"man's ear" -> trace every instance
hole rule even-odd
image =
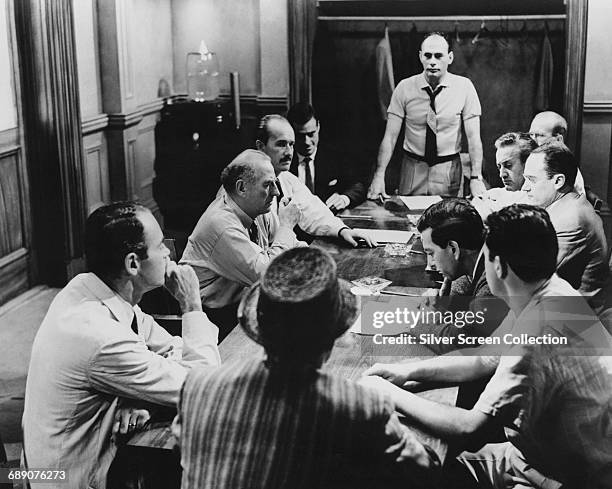
[[[449,65],[453,63],[454,59],[454,55],[453,51],[449,51],[448,58],[449,56]]]
[[[453,240],[450,240],[447,245],[447,249],[449,248],[455,259],[456,260],[458,261],[460,257],[461,253],[460,248],[457,242]]]
[[[244,180],[238,179],[236,182],[235,187],[236,193],[241,196],[243,196],[246,192],[246,184]]]
[[[498,279],[503,279],[505,275],[504,272],[504,267],[503,267],[499,256],[495,256],[493,261],[493,265],[495,273]]]
[[[136,253],[132,252],[126,255],[124,259],[124,269],[129,275],[134,276],[139,272],[140,266],[140,259]]]
[[[263,151],[264,146],[265,147],[264,143],[260,140],[256,140],[255,145],[256,145],[256,149],[260,151]]]
[[[557,190],[561,189],[565,184],[565,175],[561,174],[555,174],[553,177],[553,181],[554,185]]]

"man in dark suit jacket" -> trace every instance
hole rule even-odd
[[[385,396],[321,368],[336,340],[348,330],[357,315],[355,296],[350,293],[350,284],[337,278],[335,262],[329,254],[317,248],[296,248],[285,252],[272,261],[260,282],[255,283],[244,295],[238,312],[240,323],[247,335],[264,347],[266,355],[251,355],[218,369],[192,370],[183,388],[174,430],[179,431],[183,488],[216,489],[250,488],[267,489],[309,489],[414,487],[411,483],[417,469],[431,469],[419,478],[434,482],[439,464],[436,454],[418,441],[410,430],[399,422],[393,406]]]
[[[578,166],[575,158],[571,151],[561,142],[555,140],[546,143],[534,150],[526,161],[524,172],[525,181],[522,188],[526,194],[529,202],[546,209],[557,234],[558,243],[557,274],[568,282],[584,296],[589,304],[598,314],[601,310],[604,302],[604,286],[609,279],[607,263],[608,249],[602,221],[584,195],[579,195],[574,188]]]
[[[319,145],[319,137],[320,125],[313,108],[309,103],[301,102],[292,106],[286,116],[295,131],[295,150],[290,170],[295,175],[308,187],[311,192],[321,198],[332,211],[339,211],[349,207],[354,207],[365,200],[366,186],[362,180],[364,176],[360,166],[354,163],[349,165],[349,155],[341,153],[328,145]]]

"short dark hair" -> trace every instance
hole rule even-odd
[[[287,119],[292,126],[303,125],[307,123],[312,119],[318,120],[315,111],[313,107],[310,103],[306,102],[298,102],[292,106],[289,110],[287,114]]]
[[[270,114],[263,116],[260,120],[256,134],[256,140],[260,141],[266,145],[270,136],[269,127],[271,121],[275,120],[284,121],[288,122],[286,118],[281,115],[277,114]]]
[[[509,132],[499,136],[495,142],[496,149],[512,146],[516,147],[519,151],[520,159],[523,164],[525,163],[529,155],[538,147],[537,142],[533,139],[529,133],[519,132]]]
[[[269,157],[264,153],[260,151],[252,149],[247,149],[234,158],[223,170],[220,177],[220,180],[223,187],[229,194],[234,194],[236,182],[241,179],[250,183],[255,182],[255,176],[254,161],[258,158],[271,161]]]
[[[556,174],[563,174],[565,177],[565,183],[564,187],[573,188],[578,170],[577,160],[571,151],[564,143],[555,140],[546,142],[534,150],[531,154],[538,154],[542,153],[544,156],[545,171],[550,179]]]
[[[430,37],[436,36],[441,37],[447,42],[448,48],[448,50],[449,54],[452,50],[452,40],[450,36],[446,33],[441,31],[433,31],[429,32],[424,35],[420,44],[420,48],[418,49],[422,50],[422,46],[425,41],[426,40]]]
[[[125,256],[130,253],[136,253],[139,258],[147,259],[147,246],[144,240],[144,226],[136,214],[150,211],[146,207],[134,202],[126,201],[114,203],[100,207],[91,213],[86,222],[85,231],[85,248],[87,269],[102,278],[114,279],[118,277],[123,269]]]
[[[546,210],[540,207],[524,204],[513,204],[489,215],[485,222],[485,242],[489,250],[489,261],[499,256],[503,269],[503,276],[507,275],[507,266],[522,280],[528,283],[550,278],[556,270],[558,249],[557,235]]]
[[[422,215],[417,224],[417,229],[421,233],[428,228],[432,229],[432,241],[441,248],[447,248],[449,240],[456,241],[461,248],[472,250],[477,250],[482,247],[484,226],[478,211],[465,199],[455,198],[443,200],[429,207]]]

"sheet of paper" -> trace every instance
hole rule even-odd
[[[388,230],[367,229],[357,228],[353,228],[357,230],[364,232],[368,234],[375,240],[379,243],[405,243],[409,241],[412,237],[414,233],[410,231]]]
[[[435,195],[437,196],[399,196],[403,203],[407,206],[409,210],[424,210],[436,203],[442,200],[442,197]]]

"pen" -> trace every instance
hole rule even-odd
[[[342,219],[358,219],[371,220],[375,219],[371,216],[367,215],[349,215],[345,216],[338,216]]]
[[[407,253],[420,254],[424,255],[425,253],[423,251],[413,250],[409,250],[409,252]]]
[[[421,297],[421,295],[417,294],[406,293],[400,292],[382,290],[379,294],[386,295],[404,296],[413,297]]]

